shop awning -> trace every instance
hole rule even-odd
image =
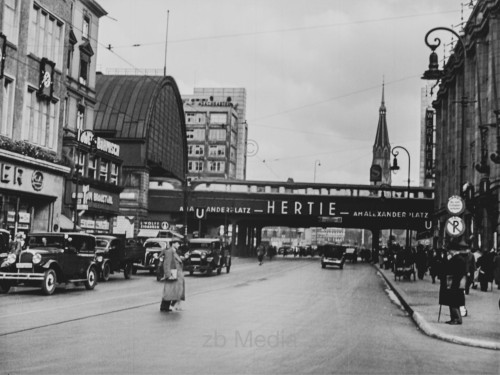
[[[74,229],[74,225],[73,221],[66,216],[65,215],[61,215],[59,219],[59,223],[60,231],[73,231]],[[80,231],[81,229],[82,228],[78,226],[77,225],[76,230]]]

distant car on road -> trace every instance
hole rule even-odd
[[[96,235],[96,263],[98,267],[100,280],[107,281],[113,273],[123,271],[125,279],[129,279],[132,273],[133,265],[135,263],[141,262],[145,254],[145,250],[138,240],[133,239],[118,235]]]
[[[347,246],[345,250],[345,256],[346,260],[348,260],[353,263],[357,263],[358,253],[358,249],[355,247],[351,246]]]
[[[91,290],[95,288],[98,278],[98,270],[95,263],[95,236],[84,233],[69,233],[48,232],[44,233],[30,233],[26,240],[26,248],[17,256],[13,253],[8,254],[7,258],[0,264],[0,290],[5,293],[9,291],[12,286],[41,287],[44,294],[49,295],[53,294],[58,284],[65,284],[72,283],[76,285],[84,284],[86,289]]]
[[[160,257],[161,251],[166,249],[170,247],[171,245],[172,238],[162,238],[159,237],[155,238],[149,238],[144,241],[143,245],[144,251],[144,255],[140,261],[134,264],[134,268],[133,270],[134,274],[137,270],[148,270],[151,274],[155,274],[157,271],[158,265],[160,261]]]
[[[191,276],[195,271],[209,275],[214,271],[220,274],[224,266],[226,269],[226,273],[230,273],[231,263],[231,256],[228,249],[223,249],[221,241],[217,238],[197,238],[188,240],[188,249],[184,256],[184,271],[189,272]]]
[[[344,264],[346,259],[345,254],[346,248],[341,245],[337,245],[328,244],[317,247],[321,255],[321,264],[322,268],[326,268],[326,266],[335,266],[341,269],[343,269]]]

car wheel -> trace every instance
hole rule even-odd
[[[323,263],[321,264],[322,268],[326,268],[326,264]]]
[[[192,271],[189,271],[190,276],[192,276],[194,273],[194,271],[190,270]]]
[[[111,270],[110,267],[109,262],[105,262],[102,267],[101,280],[104,281],[108,281],[110,277]]]
[[[91,266],[88,271],[87,275],[87,279],[85,282],[85,287],[87,290],[91,290],[94,289],[97,284],[98,277],[96,269],[94,266]]]
[[[133,272],[134,267],[133,266],[131,263],[126,263],[124,269],[124,275],[125,279],[130,279],[131,275]]]
[[[54,270],[50,269],[44,272],[44,278],[42,282],[42,290],[45,295],[52,295],[54,292],[56,288],[57,280],[57,276]]]
[[[10,282],[6,281],[4,281],[0,283],[0,293],[8,293],[11,287],[12,286]]]

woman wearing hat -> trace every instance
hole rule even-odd
[[[173,239],[169,248],[164,251],[163,255],[164,259],[163,263],[164,275],[161,281],[164,281],[164,285],[161,305],[159,310],[169,312],[176,306],[176,310],[180,310],[180,300],[185,301],[185,285],[183,273],[183,265],[182,260],[177,251],[181,242],[179,239]],[[175,278],[175,270],[177,274]]]

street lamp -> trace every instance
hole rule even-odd
[[[315,184],[316,180],[316,170],[317,166],[321,166],[321,161],[317,159],[316,159],[314,163],[314,179],[313,181]]]
[[[440,80],[444,74],[443,70],[439,69],[438,57],[435,51],[437,47],[439,47],[441,43],[440,39],[436,37],[434,40],[435,44],[429,43],[428,38],[431,33],[441,30],[450,32],[455,36],[456,36],[462,46],[463,52],[463,70],[462,97],[459,102],[461,105],[461,143],[459,152],[460,160],[460,167],[458,192],[460,195],[464,180],[464,174],[466,166],[464,157],[465,145],[465,130],[466,126],[465,121],[466,109],[469,102],[467,97],[465,88],[466,84],[467,58],[466,46],[461,36],[451,28],[439,26],[441,27],[436,27],[428,31],[424,39],[426,44],[432,51],[429,60],[429,69],[423,74],[422,79],[427,80]]]
[[[397,162],[397,157],[400,153],[396,149],[401,149],[405,151],[407,155],[408,159],[408,169],[407,192],[407,197],[408,203],[410,198],[410,179],[411,161],[410,154],[406,148],[402,146],[394,146],[391,152],[394,157],[393,161],[393,165],[390,167],[391,171],[396,171],[400,169],[400,168]],[[409,217],[407,217],[406,243],[406,247],[407,249],[411,248],[411,243],[409,223]]]
[[[97,150],[97,140],[92,130],[87,130],[79,131],[77,140],[78,144],[85,144],[89,146],[89,154],[94,154]],[[78,199],[80,179],[79,162],[79,156],[77,153],[77,159],[75,163],[74,170],[74,174],[76,174],[75,189],[74,207],[74,211],[73,230],[76,231],[78,226]],[[82,166],[82,175],[83,173],[83,164]],[[87,139],[87,134],[89,135]]]

